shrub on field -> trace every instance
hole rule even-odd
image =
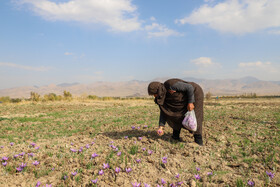
[[[64,90],[63,95],[66,100],[72,100],[72,94],[70,92],[66,91],[65,92]]]
[[[210,92],[207,92],[205,96],[206,98],[206,100],[210,100],[212,95],[213,94],[209,91]]]
[[[90,99],[95,100],[99,99],[99,97],[95,95],[88,95],[88,97],[86,98]]]
[[[32,92],[30,94],[30,100],[33,101],[38,102],[40,99],[40,95],[38,93]]]
[[[58,96],[54,93],[51,93],[44,95],[44,100],[47,101],[58,101],[62,100],[62,96],[58,95]]]
[[[10,99],[10,102],[14,103],[18,103],[22,101],[22,99],[18,98],[14,98]]]
[[[0,97],[0,102],[5,103],[9,103],[10,101],[10,97],[8,96],[4,96],[6,97]]]

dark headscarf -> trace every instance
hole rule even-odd
[[[151,82],[148,86],[148,94],[151,95],[157,94],[157,97],[155,98],[155,102],[160,105],[163,105],[165,98],[166,94],[166,90],[164,84],[163,84],[159,82]]]

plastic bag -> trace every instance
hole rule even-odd
[[[189,130],[194,131],[198,130],[197,129],[197,122],[194,110],[190,111],[188,111],[185,115],[185,117],[183,121],[182,120],[182,125]]]

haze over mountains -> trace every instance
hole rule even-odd
[[[54,93],[58,95],[62,95],[64,90],[69,91],[72,95],[76,96],[87,95],[96,95],[102,97],[106,96],[117,97],[144,97],[148,96],[147,92],[147,88],[148,84],[152,81],[158,81],[163,82],[169,78],[165,77],[166,78],[158,78],[148,81],[142,81],[136,80],[120,82],[104,82],[100,81],[89,84],[71,83],[64,83],[56,85],[52,84],[44,86],[16,87],[17,88],[1,89],[0,92],[0,96],[8,96],[12,98],[30,98],[30,92],[35,92],[41,95],[49,94],[50,93]],[[202,86],[204,93],[210,92],[214,95],[238,95],[246,93],[255,93],[258,95],[280,95],[280,81],[263,81],[253,77],[246,77],[238,79],[218,79],[214,80],[206,79],[199,79],[188,77],[180,79],[192,82],[195,82]]]

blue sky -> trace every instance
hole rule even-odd
[[[0,89],[21,86],[29,86],[78,82],[86,84],[97,81],[151,80],[157,77],[189,77],[215,79],[240,78],[246,76],[253,76],[262,80],[280,80],[280,0],[274,0],[134,0],[5,0],[0,2]]]

